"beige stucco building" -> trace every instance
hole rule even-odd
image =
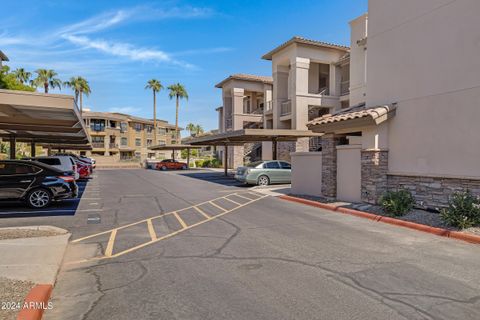
[[[154,127],[153,120],[142,118],[120,113],[100,112],[88,112],[83,112],[83,117],[88,131],[92,140],[92,151],[86,151],[86,155],[101,156],[109,156],[116,160],[143,160],[153,158],[171,158],[171,151],[152,151],[147,148],[154,145],[176,144],[175,126],[163,120],[157,120],[157,142],[154,141]]]
[[[478,123],[480,116],[480,66],[478,59],[480,30],[477,14],[480,10],[480,2],[465,0],[452,2],[433,0],[417,1],[369,0],[368,26],[361,40],[358,25],[367,25],[367,15],[351,21],[352,39],[350,54],[350,107],[325,115],[309,122],[307,126],[314,131],[326,133],[322,138],[322,152],[307,157],[300,153],[293,156],[294,180],[298,181],[309,172],[294,164],[301,163],[303,167],[311,167],[321,162],[320,180],[309,181],[309,186],[304,185],[300,188],[303,192],[350,201],[360,201],[375,203],[385,191],[405,188],[411,191],[419,204],[428,207],[437,207],[446,205],[449,196],[455,191],[468,189],[480,195],[480,127]],[[352,101],[362,101],[366,104],[357,104]],[[298,189],[294,182],[293,189]]]

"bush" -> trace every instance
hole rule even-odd
[[[202,160],[195,160],[195,166],[198,168],[203,166],[203,162],[205,161]]]
[[[211,166],[211,160],[207,159],[203,161],[202,167],[207,168]]]
[[[401,216],[405,214],[410,211],[414,207],[415,201],[412,195],[409,191],[405,190],[400,190],[398,191],[390,191],[386,193],[382,196],[380,200],[380,204],[385,212],[391,215],[396,216]]]
[[[473,195],[469,190],[464,192],[457,192],[452,195],[450,199],[448,208],[442,209],[440,213],[442,219],[449,225],[463,229],[471,227],[480,224],[480,197]]]

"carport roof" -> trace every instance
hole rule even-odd
[[[170,144],[166,145],[159,145],[151,146],[147,149],[160,151],[163,150],[175,150],[194,149],[198,149],[202,147],[203,146],[195,146],[187,144]]]
[[[0,137],[5,138],[15,137],[19,141],[55,144],[82,145],[90,145],[90,139],[78,109],[75,103],[73,96],[9,90],[0,90]]]
[[[188,142],[193,145],[241,145],[245,143],[264,141],[295,141],[299,138],[313,137],[322,136],[322,133],[315,133],[311,131],[305,130],[279,129],[242,129],[240,130],[230,131],[223,133],[198,137],[192,139]]]

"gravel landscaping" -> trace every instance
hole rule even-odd
[[[13,280],[1,277],[0,278],[0,303],[2,304],[0,307],[0,319],[5,320],[16,319],[19,310],[15,307],[22,306],[25,298],[28,293],[33,287],[35,284],[31,282],[27,281]]]
[[[23,238],[42,237],[55,236],[61,234],[60,232],[52,230],[25,229],[0,229],[0,240],[13,239]]]
[[[449,226],[442,220],[439,213],[418,209],[414,209],[402,216],[394,217],[395,218],[401,220],[413,222],[454,231],[458,231],[478,235],[480,236],[480,226],[461,230],[457,228]],[[361,203],[352,203],[333,201],[320,197],[300,195],[293,195],[292,196],[323,203],[327,203],[357,210],[371,213],[379,215],[392,217],[392,216],[384,212],[380,206]]]

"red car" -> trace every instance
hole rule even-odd
[[[162,170],[164,171],[168,169],[177,169],[186,170],[189,168],[188,167],[187,163],[180,162],[176,160],[170,159],[166,159],[156,164],[156,169],[158,170]]]

